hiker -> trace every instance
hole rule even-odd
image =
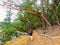
[[[32,41],[33,39],[33,35],[32,37],[33,31],[31,28],[29,31],[29,34]]]

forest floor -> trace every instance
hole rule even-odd
[[[49,30],[42,31],[44,30],[37,29],[33,31],[33,40],[31,42],[30,37],[31,36],[25,35],[21,36],[21,37],[16,39],[12,41],[7,41],[6,44],[3,45],[60,45],[60,39],[59,35],[60,37],[60,32],[59,28],[55,26],[53,31],[48,29]],[[45,32],[46,35],[48,35],[48,36],[42,35],[39,34],[43,34]],[[51,37],[52,37],[52,38],[51,39]],[[57,38],[54,38],[55,37]]]

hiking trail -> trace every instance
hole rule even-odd
[[[3,45],[60,45],[60,38],[50,38],[46,36],[39,35],[36,31],[33,31],[33,40],[31,41],[29,36],[28,35],[22,36],[19,38],[18,38],[11,42],[12,41],[5,42],[7,43]]]

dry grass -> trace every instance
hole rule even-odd
[[[27,41],[28,43],[29,37],[30,36],[21,36],[21,37],[16,39],[12,41],[7,41],[6,44],[3,45],[26,45]]]
[[[38,32],[37,34],[35,30],[33,35],[34,39],[34,40],[29,42],[28,45],[60,45],[60,38],[51,38],[44,36],[38,35]],[[59,32],[59,34],[60,34],[60,33]]]
[[[34,30],[33,35],[34,40],[33,41],[29,41],[30,37],[28,36],[23,36],[20,38],[18,38],[13,41],[7,41],[6,44],[3,45],[60,45],[60,38],[50,38],[46,36],[42,36],[38,34],[41,33],[43,33],[42,29],[41,31],[37,30],[39,31],[35,31]],[[54,31],[48,30],[47,29],[46,34],[50,34],[48,35],[55,36],[60,36],[60,30],[55,29]],[[51,34],[52,34],[53,35],[51,35]]]

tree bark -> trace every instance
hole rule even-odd
[[[41,15],[40,15],[45,22],[50,26],[51,26],[51,25],[44,15],[44,11],[43,4],[43,0],[41,0]]]
[[[57,12],[52,9],[53,12],[56,18],[57,24],[60,25],[59,22],[58,16],[56,15],[58,15]]]

